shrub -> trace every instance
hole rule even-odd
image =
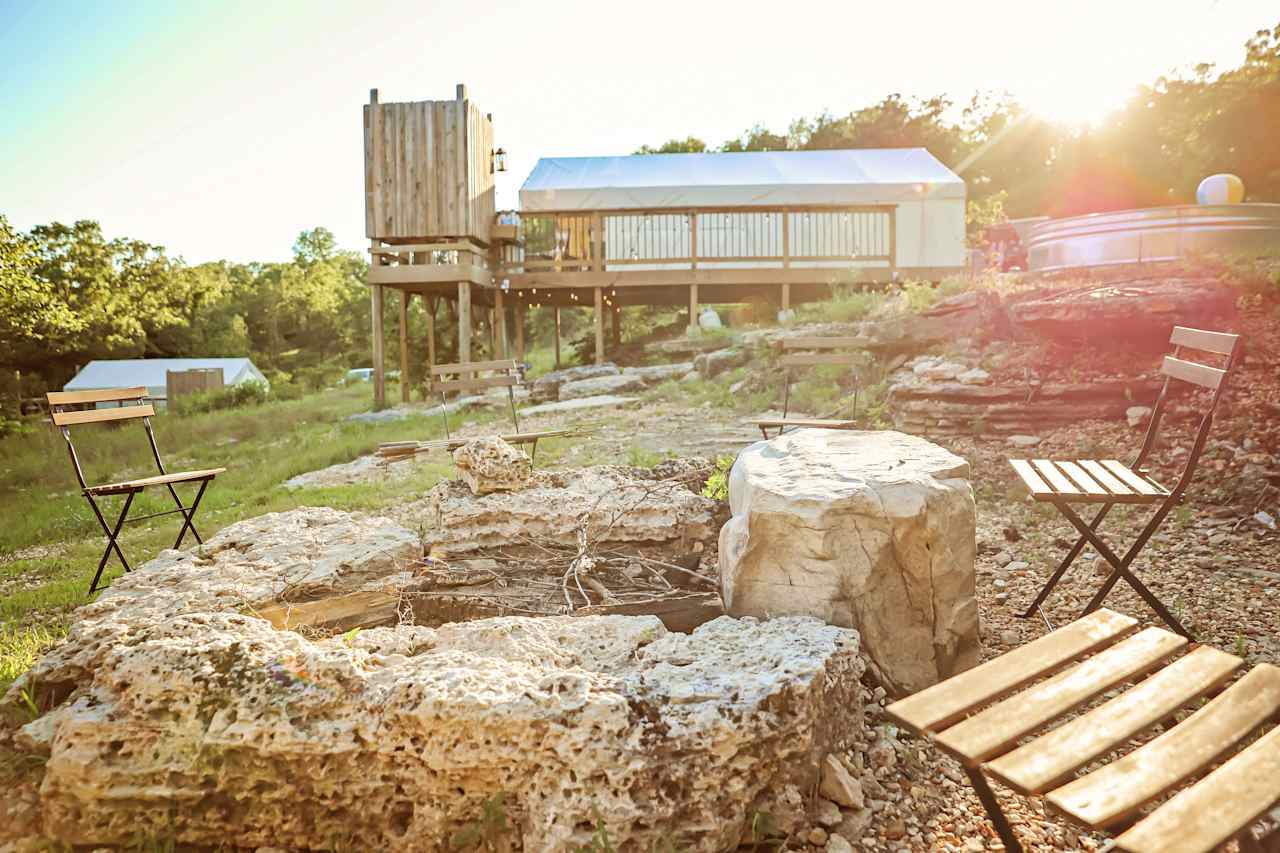
[[[735,459],[733,455],[720,456],[716,461],[714,471],[708,478],[702,490],[702,495],[711,499],[723,501],[728,499],[728,477]]]
[[[268,385],[256,379],[208,392],[199,392],[184,396],[173,401],[172,408],[177,414],[186,415],[238,408],[265,403],[271,396]]]

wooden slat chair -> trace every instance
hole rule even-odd
[[[1165,356],[1161,369],[1166,378],[1153,408],[1144,440],[1134,462],[1127,466],[1116,460],[1010,460],[1011,465],[1030,491],[1033,500],[1053,503],[1081,535],[1022,616],[1028,617],[1040,610],[1041,605],[1085,546],[1090,543],[1112,568],[1110,575],[1086,607],[1084,613],[1095,611],[1121,577],[1177,632],[1190,638],[1191,634],[1130,570],[1130,565],[1170,511],[1181,501],[1192,479],[1212,425],[1215,410],[1238,352],[1239,335],[1175,327],[1169,340],[1175,347],[1173,355]],[[1211,400],[1203,416],[1183,470],[1172,490],[1151,479],[1144,467],[1156,439],[1171,380],[1184,381],[1213,391]],[[1157,509],[1123,557],[1118,557],[1096,531],[1112,507],[1119,503],[1157,505]],[[1183,348],[1205,351],[1226,356],[1226,366],[1220,369],[1181,359]],[[1079,502],[1103,505],[1087,525],[1070,506]]]
[[[853,429],[857,424],[857,420],[792,418],[788,416],[789,408],[789,394],[793,368],[823,365],[847,365],[851,370],[863,360],[860,352],[837,352],[859,345],[859,339],[847,337],[803,337],[782,340],[783,353],[778,363],[785,369],[784,400],[782,418],[757,418],[747,421],[759,427],[765,439],[769,438],[768,429],[776,429],[779,436],[788,428],[803,428]]]
[[[447,392],[483,392],[492,388],[503,387],[507,389],[514,434],[501,437],[510,444],[532,444],[530,456],[535,458],[538,440],[552,435],[563,434],[564,431],[521,433],[514,397],[514,388],[523,384],[523,364],[513,359],[502,359],[490,361],[436,365],[432,367],[430,388],[440,395],[446,438],[443,442],[426,443],[438,444],[450,451],[466,443],[466,439],[454,439],[450,433],[447,408]]]
[[[91,391],[47,393],[51,421],[62,431],[82,492],[109,540],[90,586],[90,593],[95,592],[109,558],[113,551],[126,571],[132,570],[117,541],[124,524],[171,514],[183,514],[184,522],[173,547],[179,549],[188,530],[202,543],[193,520],[208,484],[226,468],[167,473],[161,457],[150,420],[155,413],[153,405],[146,400],[147,392],[144,387],[136,387]],[[91,486],[87,483],[71,435],[71,427],[80,424],[114,422],[141,419],[159,472],[157,476]],[[127,518],[135,496],[148,488],[164,485],[177,505],[176,509]],[[124,494],[125,500],[114,527],[108,524],[96,499]],[[185,507],[174,488],[175,483],[200,483],[192,505]],[[77,410],[81,406],[106,402],[119,404],[112,408]]]
[[[1280,667],[1260,664],[1223,689],[1245,663],[1239,658],[1154,626],[1138,631],[1136,619],[1102,608],[1049,634],[889,706],[886,714],[907,729],[928,739],[961,763],[1008,852],[1022,849],[989,784],[988,776],[1027,796],[1044,796],[1049,806],[1085,828],[1117,835],[1115,847],[1131,853],[1204,853],[1235,837],[1244,850],[1280,851],[1280,831],[1259,847],[1249,828],[1280,799],[1280,727],[1265,728],[1280,716]],[[1134,749],[1132,739],[1165,723],[1164,732]],[[1170,791],[1195,782],[1144,816],[1143,810]],[[1082,714],[1070,715],[1112,690],[1122,692]],[[1077,777],[1081,769],[1131,748],[1127,754]],[[1194,711],[1171,727],[1172,718],[1182,711]]]

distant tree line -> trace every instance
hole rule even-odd
[[[639,148],[635,153],[722,152],[885,147],[924,147],[952,169],[974,157],[963,173],[976,220],[1037,215],[1059,216],[1193,201],[1200,179],[1216,172],[1232,172],[1243,179],[1249,201],[1280,201],[1280,41],[1280,26],[1258,31],[1246,44],[1246,58],[1239,67],[1219,73],[1206,63],[1139,88],[1121,109],[1096,127],[1071,127],[1047,122],[1029,113],[1008,96],[975,95],[960,111],[946,95],[914,101],[893,93],[877,103],[840,116],[826,113],[793,121],[784,134],[759,124],[714,149],[695,136]]]

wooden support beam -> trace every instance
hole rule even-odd
[[[494,313],[497,319],[497,325],[496,332],[499,346],[494,353],[494,359],[504,359],[508,357],[508,350],[507,315],[504,292],[499,288],[494,291]]]
[[[620,313],[620,306],[613,305],[610,311],[612,323],[611,325],[612,339],[612,343],[615,349],[621,346]]]
[[[383,287],[376,285],[371,288],[372,357],[374,376],[374,393],[375,405],[380,407],[385,405],[385,393],[383,319]]]
[[[781,286],[781,311],[785,312],[790,309],[790,283],[783,283]]]
[[[557,305],[554,309],[554,342],[555,358],[554,362],[556,370],[561,367],[561,308]]]
[[[698,286],[696,283],[689,285],[689,324],[688,329],[691,334],[697,330],[698,324]]]
[[[425,305],[427,312],[427,340],[428,364],[427,377],[430,378],[430,369],[436,364],[435,333],[435,316],[438,305],[438,299],[424,295]]]
[[[410,401],[409,367],[408,360],[408,334],[407,330],[408,320],[408,310],[410,294],[401,290],[400,295],[399,320],[399,357],[401,401],[406,403]]]
[[[594,290],[595,342],[595,363],[599,365],[604,363],[604,333],[603,310],[603,289],[597,286]]]
[[[515,306],[515,359],[523,363],[525,360],[525,320],[526,308],[525,304],[522,300],[518,300]]]
[[[491,307],[487,309],[489,330],[490,334],[490,359],[496,359],[499,357],[498,352],[498,342],[496,316],[495,308]]]
[[[471,299],[470,295],[471,283],[467,281],[459,281],[458,286],[458,299],[457,306],[458,322],[458,363],[469,363],[471,359]]]

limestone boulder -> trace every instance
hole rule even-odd
[[[647,386],[671,380],[677,380],[693,369],[693,362],[679,362],[667,364],[629,367],[623,368],[623,376],[638,376]]]
[[[727,612],[741,616],[813,615],[835,625],[858,628],[866,650],[893,690],[911,693],[975,664],[979,650],[975,588],[975,504],[966,461],[925,440],[894,431],[864,432],[804,429],[751,445],[738,456],[729,478],[730,519],[720,532],[719,553],[722,592]]]
[[[279,513],[229,528],[207,542],[207,555],[168,553],[116,581],[98,600],[77,611],[67,637],[8,691],[0,711],[0,741],[44,766],[38,801],[23,810],[24,827],[0,825],[0,845],[33,821],[45,838],[62,845],[122,847],[153,839],[194,847],[438,851],[500,803],[509,829],[500,843],[509,851],[571,851],[585,848],[600,821],[618,850],[651,850],[663,842],[691,852],[731,849],[759,811],[778,811],[818,785],[823,758],[863,733],[858,632],[799,617],[773,620],[719,618],[687,634],[668,633],[654,616],[500,618],[429,628],[406,624],[323,638],[280,630],[254,612],[302,579],[327,578],[327,589],[345,589],[397,573],[411,533],[388,522],[332,511]],[[16,712],[22,690],[35,690],[45,711],[34,720]],[[371,534],[350,542],[354,529]]]
[[[519,490],[528,482],[532,472],[532,461],[526,453],[497,436],[476,438],[453,451],[453,459],[459,476],[474,495],[483,495],[495,492]]]
[[[747,350],[735,347],[731,347],[704,353],[696,357],[693,363],[695,368],[703,378],[712,378],[735,367],[745,364],[748,358]]]
[[[604,376],[617,375],[621,370],[612,362],[598,365],[586,365],[549,372],[539,377],[531,383],[529,388],[531,401],[537,403],[559,400],[559,389],[564,383]]]
[[[690,544],[710,541],[715,537],[717,502],[702,496],[688,486],[684,472],[674,472],[668,477],[652,469],[617,466],[598,466],[564,471],[535,471],[519,492],[500,492],[478,496],[458,481],[438,483],[425,498],[392,511],[407,527],[422,528],[429,545],[453,554],[531,540],[540,540],[576,546],[581,531],[591,542],[637,542]]]
[[[642,390],[648,385],[642,377],[635,375],[617,374],[577,380],[563,383],[559,389],[559,400],[563,401],[605,395],[619,395]]]
[[[633,405],[639,402],[641,398],[606,394],[561,401],[549,402],[523,408],[520,413],[527,416],[550,415],[556,415],[596,408],[619,408]]]

